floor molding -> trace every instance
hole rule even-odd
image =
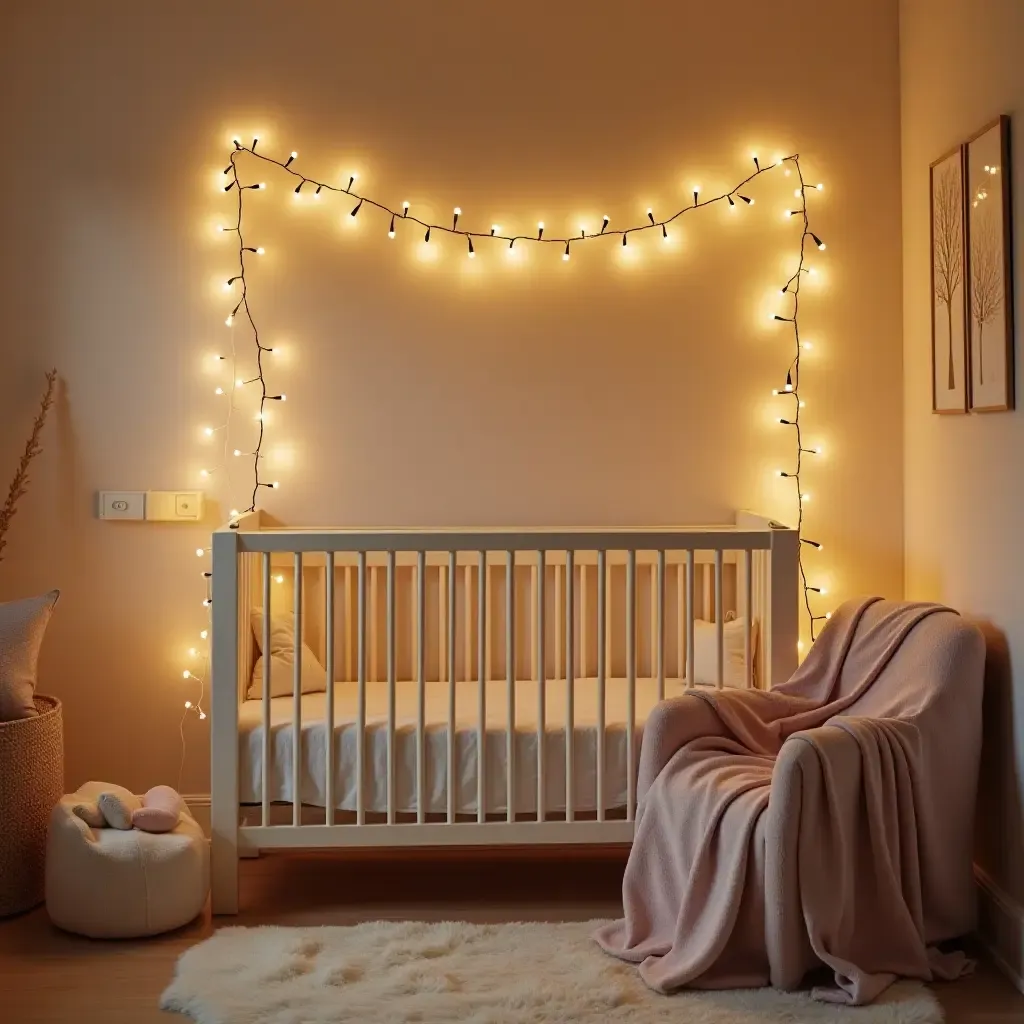
[[[977,937],[996,966],[1020,992],[1024,994],[1024,908],[1012,897],[980,866],[974,865],[974,871],[978,892],[978,918]]]
[[[182,798],[188,807],[189,811],[208,837],[210,833],[210,819],[211,797],[210,793],[201,793],[197,794],[182,794]]]

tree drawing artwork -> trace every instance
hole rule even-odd
[[[977,337],[979,384],[984,384],[984,357],[983,336],[984,326],[993,320],[999,312],[1002,304],[1001,269],[999,242],[991,206],[983,203],[972,220],[970,279],[972,317],[977,325]]]
[[[934,195],[934,238],[933,247],[935,296],[946,308],[948,332],[948,371],[947,388],[952,391],[956,385],[952,341],[952,303],[956,290],[960,286],[963,270],[962,245],[962,215],[959,178],[956,168],[947,167],[937,172]]]

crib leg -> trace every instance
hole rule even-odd
[[[218,822],[216,814],[211,816],[211,903],[213,915],[234,915],[238,913],[238,865],[239,855],[237,837],[237,810],[229,822]]]

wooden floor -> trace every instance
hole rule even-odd
[[[375,919],[464,920],[476,922],[581,920],[616,916],[621,913],[620,886],[624,856],[615,851],[585,860],[552,857],[550,853],[512,854],[500,851],[483,856],[451,853],[414,857],[409,854],[277,854],[242,862],[241,913],[236,918],[201,919],[178,932],[145,941],[97,942],[74,937],[53,929],[42,909],[0,923],[0,1019],[11,1024],[145,1024],[182,1019],[157,1011],[157,997],[170,978],[177,955],[221,925],[281,924],[286,925],[349,924]],[[973,978],[935,987],[951,1024],[1023,1024],[1024,999],[984,960]]]

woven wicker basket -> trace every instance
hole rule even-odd
[[[61,702],[55,698],[36,694],[35,702],[39,716],[0,724],[0,918],[30,909],[43,901],[46,840],[50,813],[63,794],[63,735]]]

